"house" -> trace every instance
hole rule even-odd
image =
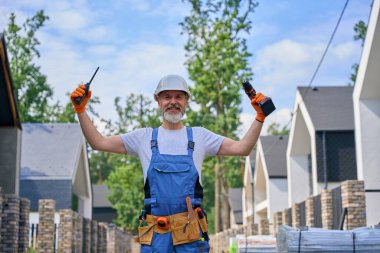
[[[235,228],[239,225],[243,225],[242,212],[242,188],[229,188],[228,195],[228,199],[230,207],[230,220],[231,228]]]
[[[247,157],[246,155],[245,164],[243,178],[242,201],[242,205],[243,225],[246,225],[244,226],[250,225],[254,223],[253,216],[254,218],[253,188],[254,190],[253,179],[254,179],[255,165],[256,153],[255,148]]]
[[[357,179],[355,147],[354,132],[354,121],[352,95],[354,87],[342,86],[340,87],[298,87],[296,93],[294,113],[286,155],[287,165],[288,187],[289,191],[288,200],[289,207],[290,205],[304,201],[307,197],[318,194],[324,189],[330,189],[336,187],[341,181]]]
[[[369,21],[361,59],[353,94],[353,98],[355,121],[355,135],[358,179],[364,181],[366,196],[366,213],[368,226],[380,223],[380,134],[380,62],[380,0],[374,0]]]
[[[270,223],[274,213],[282,210],[287,207],[287,194],[288,188],[287,179],[286,156],[286,150],[288,142],[288,136],[260,136],[257,144],[256,161],[254,177],[254,217],[255,223],[260,223],[260,220],[268,219]]]
[[[94,185],[96,184],[92,185],[93,193],[93,219],[97,221],[110,223],[114,222],[112,221],[117,218],[117,214],[116,210],[112,208],[112,205],[108,199],[108,196],[112,195],[111,194],[111,193],[107,187],[108,186],[102,185]]]
[[[6,46],[3,34],[0,33],[0,174],[2,175],[0,178],[0,188],[2,189],[2,193],[11,194],[19,194],[20,157],[21,153],[21,134],[22,130],[20,120],[17,103],[17,97],[15,93],[6,50]]]
[[[92,218],[92,194],[87,152],[86,147],[85,140],[81,131],[79,124],[56,123],[52,124],[27,123],[22,125],[23,129],[20,184],[20,196],[28,198],[31,202],[31,223],[35,222],[38,216],[38,203],[39,199],[54,199],[56,202],[56,210],[65,209],[71,209],[76,211],[82,216],[86,218]]]

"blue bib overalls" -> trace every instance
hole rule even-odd
[[[166,216],[178,213],[187,212],[186,197],[190,196],[193,206],[200,206],[203,198],[203,191],[199,181],[199,177],[198,172],[194,164],[193,159],[194,144],[191,128],[187,128],[188,146],[188,151],[187,155],[174,155],[160,154],[157,141],[158,133],[158,128],[153,128],[151,144],[152,154],[151,161],[148,169],[146,182],[144,187],[145,193],[145,197],[144,204],[149,214],[159,216]],[[164,234],[154,233],[153,238],[152,245],[141,245],[141,253],[170,253],[174,252],[178,253],[197,252],[209,252],[209,246],[207,241],[197,241],[174,246],[172,242],[172,234],[169,232]]]

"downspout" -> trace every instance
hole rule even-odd
[[[323,131],[322,138],[323,151],[322,153],[323,157],[323,161],[324,177],[324,189],[327,189],[328,187],[327,172],[327,168],[326,151],[326,131]]]

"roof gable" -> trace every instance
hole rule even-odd
[[[352,94],[353,94],[353,87],[348,86],[330,87],[320,87],[309,88],[307,87],[297,87],[298,91],[301,95],[310,117],[316,131],[341,130],[354,130],[354,118]]]
[[[56,123],[54,124],[27,123],[22,125],[23,127],[22,149],[21,164],[21,179],[34,177],[43,178],[73,178],[75,175],[76,164],[81,153],[80,151],[84,141],[83,136],[79,124]]]
[[[260,140],[262,147],[269,178],[278,177],[287,177],[286,156],[286,152],[288,141],[288,136],[260,136]]]
[[[236,224],[241,224],[243,223],[242,214],[242,188],[229,188],[228,194],[228,198],[231,210],[233,211],[234,216]]]
[[[112,207],[112,205],[108,199],[108,195],[109,197],[111,194],[110,190],[104,185],[98,185],[94,184],[92,185],[93,191],[93,207]]]

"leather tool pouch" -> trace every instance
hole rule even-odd
[[[197,218],[199,222],[199,224],[203,233],[209,232],[208,231],[208,226],[205,215],[203,218]]]
[[[193,221],[188,221],[187,217],[181,217],[174,220],[171,227],[172,233],[173,245],[177,245],[191,242],[196,241],[201,239],[200,229],[198,224],[198,220],[196,219],[191,220]]]
[[[153,230],[154,224],[150,224],[147,226],[139,226],[138,229],[139,240],[140,244],[151,245],[153,237],[153,233],[154,229]]]

